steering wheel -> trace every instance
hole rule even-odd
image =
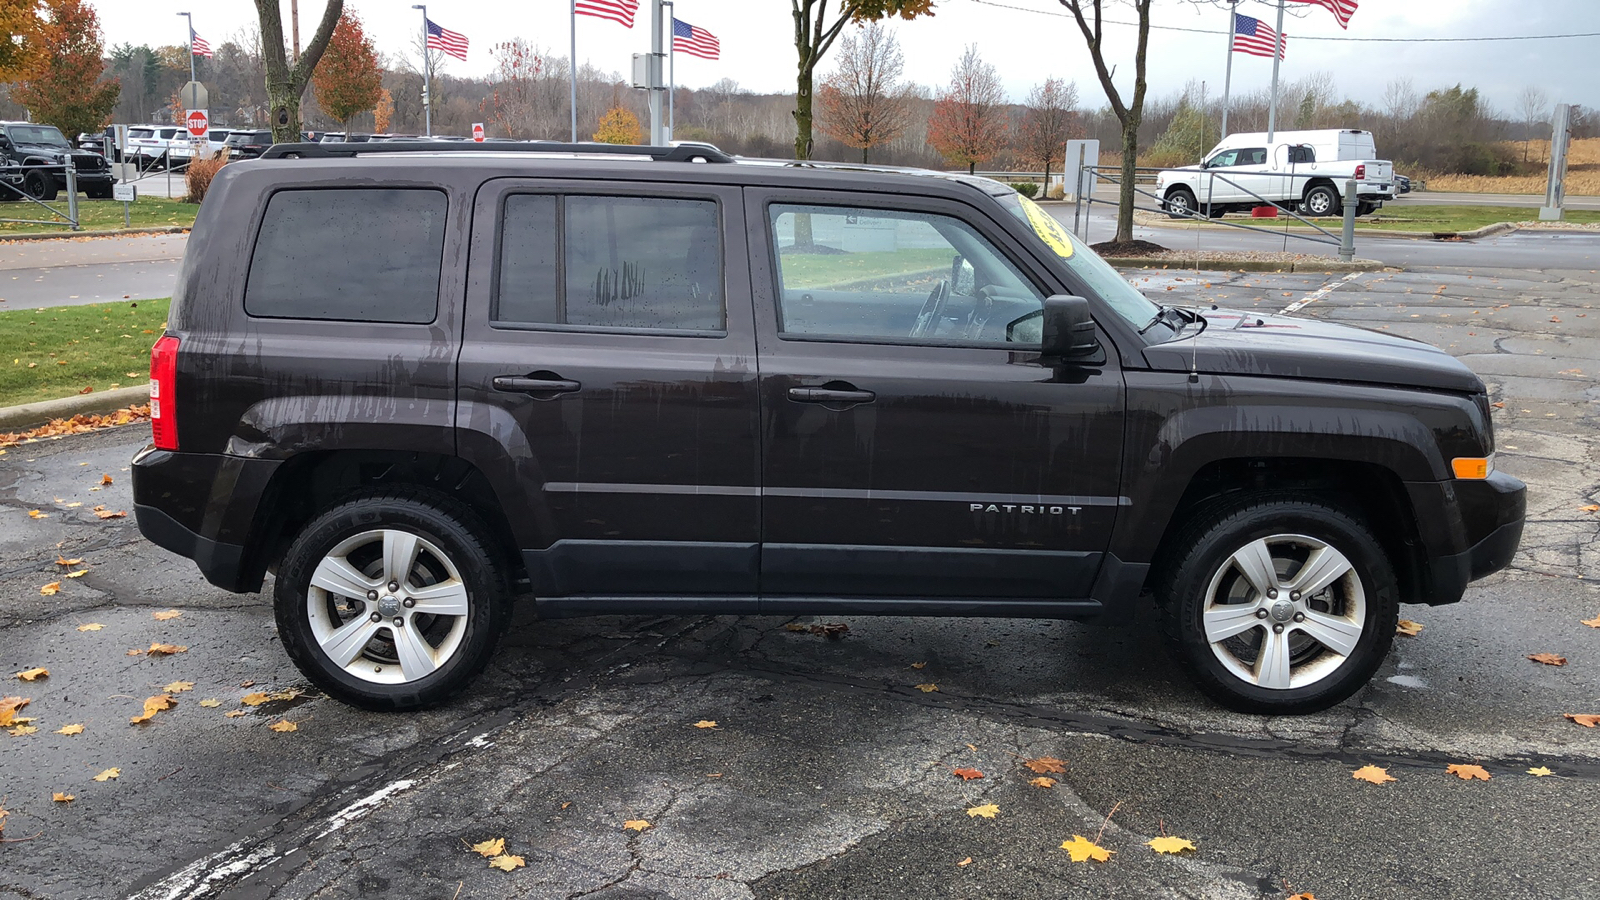
[[[947,305],[951,291],[949,279],[940,279],[921,308],[909,335],[911,337],[925,337],[931,332],[936,332],[937,324],[942,316]]]

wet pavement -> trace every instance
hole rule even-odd
[[[1580,622],[1600,615],[1597,512],[1595,405],[1600,403],[1600,275],[1572,263],[1535,270],[1449,268],[1345,276],[1138,272],[1138,283],[1164,302],[1213,302],[1269,315],[1317,295],[1294,312],[1420,338],[1450,349],[1491,382],[1501,467],[1529,482],[1530,522],[1514,568],[1474,585],[1459,606],[1402,608],[1423,632],[1402,638],[1369,689],[1324,714],[1276,719],[1227,713],[1191,689],[1155,639],[1148,609],[1127,628],[1025,620],[848,617],[840,640],[785,629],[794,620],[769,617],[636,617],[534,622],[525,610],[480,683],[445,709],[399,716],[355,711],[311,692],[283,656],[266,595],[234,596],[205,585],[191,564],[143,542],[130,518],[100,520],[91,509],[129,510],[127,461],[146,434],[137,427],[11,448],[0,462],[0,694],[27,696],[34,734],[0,734],[0,804],[9,811],[0,846],[0,898],[198,897],[625,898],[1177,897],[1200,898],[1535,898],[1600,896],[1591,842],[1600,829],[1600,732],[1565,720],[1563,713],[1600,713],[1600,631]],[[144,700],[180,680],[195,683],[146,725],[130,724]],[[495,871],[469,845],[499,837],[526,867]],[[1106,863],[1074,863],[1060,845],[1080,834],[1116,852]],[[1022,761],[1045,755],[1066,762],[1053,787],[1038,787]],[[1198,851],[1161,857],[1144,843],[1164,833],[1193,840]],[[1398,779],[1379,786],[1352,780],[1351,771],[1370,762]],[[1492,780],[1465,782],[1445,772],[1450,763],[1481,764]],[[155,642],[188,648],[172,655],[128,654]],[[248,694],[294,691],[300,694],[249,707]],[[38,665],[51,675],[28,684],[8,675]],[[1568,657],[1559,669],[1525,659],[1543,651]],[[999,807],[993,820],[967,812],[988,803]]]

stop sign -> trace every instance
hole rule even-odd
[[[186,116],[185,123],[188,131],[195,138],[202,138],[206,136],[208,128],[208,121],[207,110],[190,110]]]
[[[472,136],[474,141],[482,143],[485,139],[485,131],[483,123],[474,123],[472,126]]]

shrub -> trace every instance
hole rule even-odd
[[[202,202],[215,175],[228,160],[228,152],[225,148],[217,157],[195,158],[189,164],[186,171],[186,193],[183,201],[198,204]]]
[[[1024,182],[1020,183],[1011,183],[1010,186],[1020,194],[1029,198],[1033,198],[1038,194],[1040,186],[1038,183],[1030,182]]]

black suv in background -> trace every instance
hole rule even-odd
[[[98,152],[74,149],[62,132],[54,126],[34,123],[0,121],[0,178],[37,200],[53,200],[66,188],[64,164],[70,159],[75,167],[77,188],[92,199],[110,199],[116,179],[106,158]],[[18,195],[13,191],[0,188],[0,199],[15,200]]]
[[[372,708],[415,708],[443,700],[483,669],[521,593],[545,616],[610,613],[875,614],[1127,620],[1141,592],[1154,592],[1172,646],[1210,696],[1236,709],[1285,714],[1326,708],[1365,685],[1390,649],[1400,603],[1452,604],[1470,582],[1509,564],[1523,529],[1524,485],[1497,470],[1485,384],[1457,360],[1421,342],[1312,320],[1158,306],[1031,201],[989,179],[862,166],[735,160],[708,146],[472,145],[425,143],[285,145],[218,173],[189,240],[166,332],[152,349],[152,443],[133,460],[138,526],[151,541],[193,559],[214,585],[257,592],[271,570],[282,643],[306,676],[336,698]]]
[[[234,129],[223,144],[229,153],[230,159],[237,160],[253,159],[261,156],[273,143],[272,132],[266,129],[254,130],[244,130]]]

